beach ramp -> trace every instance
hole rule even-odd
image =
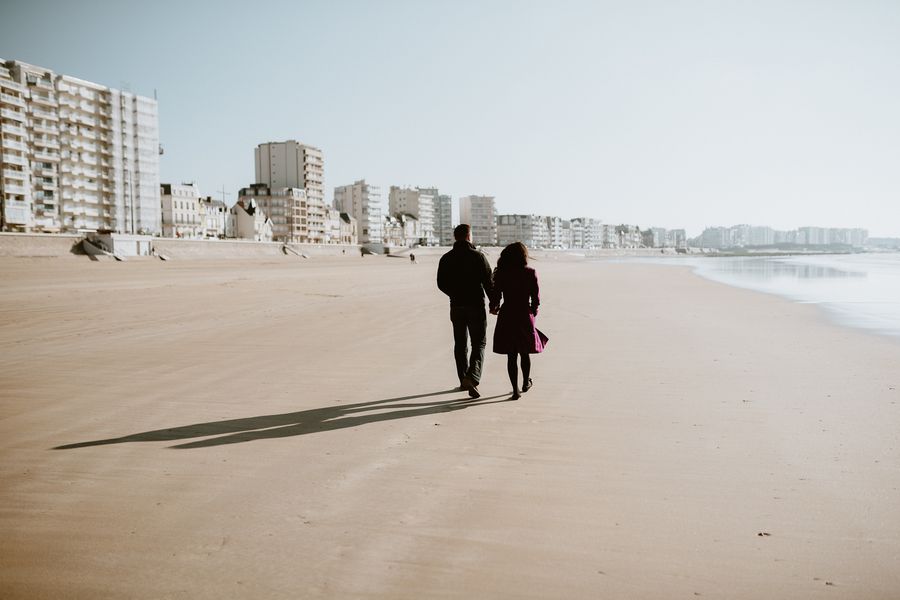
[[[123,262],[127,259],[122,255],[110,252],[95,244],[85,239],[81,241],[82,248],[91,259],[95,261],[100,260],[103,258],[111,258]]]
[[[304,253],[302,253],[288,245],[284,244],[282,247],[282,250],[285,255],[289,255],[296,256],[303,258],[309,258],[309,256]]]

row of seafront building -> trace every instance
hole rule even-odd
[[[699,247],[718,249],[776,246],[817,246],[836,245],[862,248],[868,244],[868,230],[860,228],[829,228],[809,226],[791,230],[777,230],[767,226],[741,224],[728,227],[708,227],[696,238],[690,240],[691,245]]]
[[[234,237],[287,242],[408,245],[452,245],[452,198],[433,187],[390,187],[387,214],[383,214],[380,189],[361,180],[336,188],[332,204],[326,202],[323,186],[324,158],[320,149],[291,140],[261,144],[254,151],[255,181],[239,191],[236,204],[228,208],[224,201],[202,196],[194,184],[160,184],[158,108],[157,100],[100,85],[19,61],[0,60],[0,227],[3,231],[72,232],[105,231],[192,238]],[[475,242],[486,246],[518,239],[533,247],[599,247],[640,245],[636,228],[615,230],[593,218],[569,219],[531,215],[497,215],[493,196],[470,196],[459,198],[460,220],[472,224]]]
[[[202,195],[193,184],[160,184],[158,109],[156,100],[103,86],[22,62],[0,60],[0,227],[3,231],[76,232],[104,231],[193,238],[230,237],[304,243],[383,244],[399,246],[452,244],[452,198],[433,187],[390,187],[387,214],[383,213],[381,190],[363,180],[336,187],[332,203],[324,200],[324,158],[321,149],[292,140],[260,144],[254,151],[255,181],[239,191],[235,206]],[[534,248],[566,248],[701,247],[722,248],[787,244],[810,245],[840,244],[860,247],[866,242],[866,230],[805,227],[788,233],[749,225],[709,228],[696,239],[687,241],[684,230],[606,224],[592,217],[566,218],[528,214],[497,214],[494,197],[474,195],[458,198],[460,221],[470,223],[476,245],[504,245],[518,240]]]

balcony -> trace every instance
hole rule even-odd
[[[41,151],[38,151],[33,154],[35,160],[51,162],[57,162],[61,159],[58,153],[45,152]]]
[[[26,120],[26,116],[24,112],[14,111],[3,107],[0,111],[0,116],[8,118],[14,120],[19,121],[24,123]]]
[[[48,125],[37,123],[32,126],[33,130],[37,132],[48,134],[59,135],[59,128],[53,125]]]
[[[48,111],[34,107],[32,107],[31,113],[35,116],[41,118],[54,121],[59,121],[59,116],[54,112]]]
[[[60,144],[57,140],[50,138],[38,138],[33,141],[33,145],[46,147],[47,148],[53,148],[58,150],[60,148]]]
[[[2,162],[9,164],[13,164],[23,166],[27,166],[28,163],[26,158],[22,156],[8,154],[4,154],[2,157]]]
[[[26,104],[22,98],[8,94],[4,93],[0,93],[0,100],[4,103],[20,107],[21,108],[25,108]]]
[[[14,141],[11,139],[3,139],[2,144],[3,148],[7,149],[11,149],[18,150],[23,152],[27,150],[27,146],[22,142]]]
[[[54,107],[56,106],[56,102],[55,98],[51,95],[45,95],[34,93],[32,93],[31,97],[32,101],[38,103]]]
[[[2,173],[4,177],[15,179],[18,179],[23,181],[27,178],[27,174],[23,171],[18,171],[10,169],[3,169]]]
[[[24,201],[14,200],[7,199],[5,203],[6,207],[10,208],[21,209],[29,209],[28,203]]]
[[[33,173],[35,176],[58,177],[58,172],[57,174],[58,169],[53,167],[47,168],[40,166],[40,163],[35,163],[35,166],[33,166]]]
[[[0,131],[10,134],[14,135],[23,136],[27,133],[24,127],[11,124],[7,123],[3,123],[0,127]]]
[[[24,186],[10,183],[4,183],[3,187],[4,193],[19,194],[23,195],[26,193],[26,189]]]
[[[24,91],[24,87],[20,84],[11,80],[4,79],[0,79],[0,88],[6,87],[5,88],[21,92]]]

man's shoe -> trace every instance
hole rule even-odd
[[[462,379],[461,383],[461,387],[466,390],[471,398],[479,398],[480,394],[477,389],[477,384],[469,377],[467,376]]]

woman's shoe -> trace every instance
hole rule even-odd
[[[524,393],[528,391],[533,386],[533,382],[531,378],[530,378],[523,384],[522,389],[522,393]]]
[[[520,396],[519,392],[514,390],[511,397],[511,400],[516,400],[520,399],[521,396]]]

